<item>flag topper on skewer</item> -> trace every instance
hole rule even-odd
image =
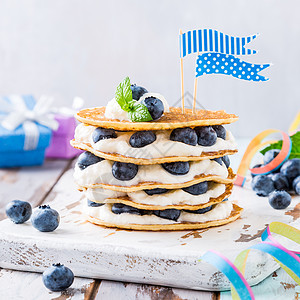
[[[244,61],[237,57],[240,55],[252,55],[257,53],[256,50],[246,49],[245,46],[256,38],[259,34],[243,37],[233,37],[216,30],[210,29],[200,29],[196,30],[188,31],[184,33],[180,30],[179,38],[180,56],[181,82],[182,104],[182,111],[184,114],[184,90],[183,67],[183,58],[190,54],[197,53],[196,67],[194,87],[193,110],[194,114],[196,109],[197,85],[197,80],[199,76],[213,74],[218,74],[229,75],[239,79],[250,81],[266,81],[270,79],[258,74],[259,72],[269,67],[272,64],[255,64]]]

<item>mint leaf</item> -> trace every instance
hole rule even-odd
[[[128,114],[131,121],[134,122],[144,122],[153,120],[147,108],[144,104],[140,103],[138,103],[133,106],[133,107],[129,112]]]
[[[124,111],[128,112],[132,109],[135,102],[132,97],[132,92],[130,86],[131,86],[129,77],[127,77],[119,84],[115,93],[115,98],[117,102]]]
[[[291,153],[289,157],[289,159],[298,158],[300,158],[300,131],[298,131],[298,132],[291,136],[292,146]],[[273,149],[277,149],[281,150],[282,146],[282,140],[279,141],[268,146],[259,152],[263,154],[263,155],[268,151]]]

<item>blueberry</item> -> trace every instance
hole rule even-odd
[[[262,164],[257,164],[252,167],[253,168],[258,168],[264,165]],[[257,175],[256,174],[251,173],[252,178],[253,177]]]
[[[114,129],[110,129],[99,127],[98,127],[93,131],[92,136],[93,142],[96,143],[101,140],[106,139],[117,138],[117,137],[116,133]]]
[[[31,204],[25,201],[18,200],[14,200],[12,201],[6,205],[6,214],[13,222],[17,224],[21,224],[25,222],[30,219],[32,212]]]
[[[77,163],[78,167],[82,170],[93,164],[95,164],[105,159],[98,157],[91,153],[87,151],[83,153],[78,157]]]
[[[217,135],[217,137],[221,138],[225,140],[226,138],[226,128],[225,130],[224,126],[220,125],[216,125],[212,126],[212,127],[215,131]]]
[[[138,86],[135,84],[131,84],[132,98],[135,100],[139,100],[141,96],[148,92],[144,87]]]
[[[142,210],[141,210],[137,208],[133,207],[120,203],[114,203],[111,208],[113,213],[116,214],[128,213],[131,214],[142,215]]]
[[[207,212],[211,210],[212,208],[212,206],[209,206],[201,209],[195,210],[183,210],[189,213],[200,214],[206,213]]]
[[[100,203],[94,202],[88,199],[87,200],[87,205],[90,207],[99,207],[104,205],[106,203]]]
[[[292,186],[294,190],[297,183],[298,184],[299,181],[300,183],[300,175],[296,177],[293,181]]]
[[[112,173],[115,178],[122,181],[125,181],[133,179],[136,175],[138,171],[138,166],[132,163],[116,162],[114,162],[112,168]]]
[[[46,287],[50,290],[55,292],[58,291],[62,291],[66,289],[71,286],[74,280],[74,275],[72,271],[68,268],[63,265],[58,263],[59,264],[54,264],[46,269],[43,273],[43,282]]]
[[[182,190],[190,194],[194,195],[198,195],[206,193],[208,189],[208,182],[206,181],[202,182],[201,182],[188,187],[182,188]]]
[[[230,160],[228,156],[228,155],[224,156],[223,155],[222,159],[227,168],[230,166]]]
[[[298,181],[294,186],[294,190],[297,195],[300,195],[300,181]]]
[[[156,140],[156,136],[154,132],[152,131],[137,131],[131,135],[129,142],[130,145],[135,148],[139,148],[143,147],[152,143]]]
[[[265,175],[258,175],[254,177],[253,177],[251,185],[253,190],[255,191],[258,196],[268,196],[271,192],[275,190],[274,184],[271,178]]]
[[[214,158],[213,160],[220,164],[222,166],[223,165],[223,161],[221,157],[217,158]]]
[[[275,209],[284,209],[288,207],[290,205],[291,201],[291,196],[285,191],[275,191],[270,194],[268,199],[271,206]]]
[[[31,219],[31,224],[32,222],[33,227],[42,232],[49,232],[53,231],[58,227],[60,220],[60,219],[59,215],[57,211],[53,209],[51,209],[49,205],[41,205],[43,206],[39,206],[39,208],[33,212]]]
[[[170,140],[175,141],[181,142],[189,145],[196,146],[197,144],[197,136],[196,131],[191,128],[187,127],[185,128],[177,128],[172,131],[170,135]]]
[[[163,163],[162,166],[166,171],[173,175],[183,175],[188,173],[190,168],[189,162],[171,162],[169,163]]]
[[[153,120],[157,120],[158,119],[163,115],[164,111],[164,106],[162,101],[161,100],[154,97],[147,97],[149,98],[145,98],[142,102],[147,108]]]
[[[280,170],[281,173],[287,177],[289,181],[293,181],[294,179],[295,178],[300,175],[300,159],[298,158],[293,158],[295,159],[288,160],[283,164]]]
[[[264,155],[264,164],[268,164],[269,163],[279,154],[280,150],[276,149],[274,149],[267,151]]]
[[[197,134],[198,138],[198,144],[204,146],[211,146],[215,144],[217,140],[217,134],[215,130],[210,126],[199,126],[201,127],[196,127],[195,130]]]
[[[176,209],[167,209],[165,210],[154,210],[153,213],[157,216],[161,218],[168,219],[170,220],[177,221],[181,213],[181,211]]]
[[[275,173],[277,174],[272,174],[271,177],[274,183],[275,189],[278,190],[289,190],[289,184],[288,179],[284,175],[280,173]]]
[[[151,196],[157,194],[162,194],[167,192],[170,190],[163,188],[157,188],[153,189],[145,189],[144,191],[147,195]]]

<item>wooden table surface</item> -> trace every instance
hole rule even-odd
[[[61,300],[66,299],[168,299],[228,299],[228,293],[217,293],[197,291],[174,288],[101,280],[96,280],[84,278],[75,278],[73,285],[65,291],[60,293],[56,292],[50,292],[43,286],[41,274],[0,269],[0,299],[57,299]],[[74,161],[70,160],[47,160],[43,166],[11,169],[0,169],[0,220],[5,219],[5,205],[9,202],[15,199],[25,200],[29,202],[34,206],[45,204],[50,204],[57,195],[56,184],[65,176],[71,176],[71,172],[65,172],[74,166]],[[284,282],[278,280],[278,271],[264,281],[269,280],[267,285],[273,282],[280,286],[276,290],[276,295],[281,296],[286,299],[300,299],[300,288],[287,277]],[[261,290],[260,295],[265,294]]]

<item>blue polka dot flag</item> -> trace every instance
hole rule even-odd
[[[236,78],[251,81],[265,81],[269,80],[269,79],[257,73],[265,69],[271,65],[269,64],[265,64],[261,65],[248,63],[243,61],[236,57],[232,55],[217,53],[205,53],[198,56],[197,60],[196,69],[196,77],[207,74],[217,74],[230,75]]]
[[[244,47],[258,36],[257,34],[244,37],[233,37],[213,29],[200,29],[198,30],[193,30],[179,35],[180,55],[181,59],[190,54],[198,53],[198,56],[196,64],[196,77],[208,74],[218,74],[229,75],[239,79],[251,81],[267,81],[269,79],[257,73],[269,67],[271,64],[255,64],[246,62],[237,57],[240,55],[252,55],[257,53],[256,50],[251,49],[247,49]]]

